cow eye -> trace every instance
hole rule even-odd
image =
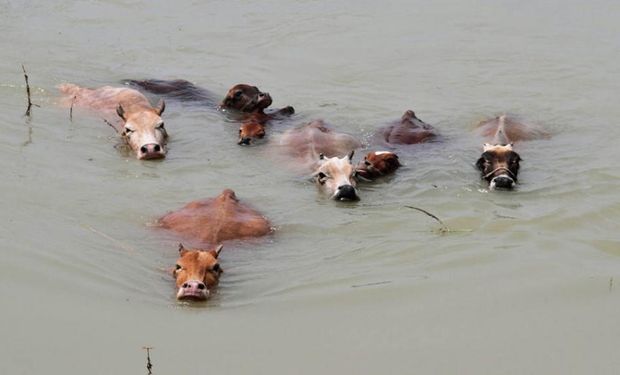
[[[163,130],[164,128],[164,124],[163,122],[157,125],[157,129]]]
[[[179,264],[176,264],[175,266],[175,270],[178,271],[182,268]]]
[[[126,127],[124,129],[125,134],[129,134],[135,131],[136,130]]]
[[[221,269],[220,265],[216,263],[212,268],[212,271],[216,272],[220,272],[221,270]]]
[[[365,160],[364,163],[366,166],[370,166],[371,164],[372,163],[367,160]]]
[[[243,93],[242,91],[236,91],[234,94],[234,98],[238,98],[237,99],[241,97]]]
[[[324,184],[328,178],[328,177],[325,173],[321,172],[319,172],[316,176],[319,183]]]

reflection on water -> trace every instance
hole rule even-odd
[[[485,2],[397,3],[320,2],[214,2],[189,4],[125,2],[8,2],[0,4],[3,59],[0,63],[0,158],[2,203],[0,293],[3,300],[0,349],[0,373],[136,373],[145,369],[143,346],[151,345],[154,373],[195,373],[205,369],[227,373],[404,373],[416,368],[420,373],[615,373],[618,299],[618,194],[616,105],[610,100],[618,88],[617,3],[544,2],[535,4]],[[369,140],[374,130],[410,109],[441,132],[442,142],[397,150],[404,165],[394,176],[360,188],[360,203],[340,204],[321,197],[306,176],[294,174],[269,156],[269,142],[255,147],[236,146],[237,128],[215,112],[169,103],[164,118],[171,136],[166,161],[143,162],[115,149],[119,137],[95,115],[59,107],[55,86],[66,81],[88,86],[115,85],[124,78],[186,78],[221,95],[236,82],[252,83],[273,95],[275,108],[290,104],[298,111],[291,123],[270,127],[270,138],[310,119],[324,118],[337,129]],[[265,214],[276,226],[275,234],[263,241],[227,244],[222,255],[223,274],[217,295],[203,306],[176,303],[170,267],[174,265],[178,240],[149,225],[159,216],[192,200],[213,196],[228,187]],[[483,142],[470,131],[478,120],[504,112],[516,113],[549,129],[553,138],[516,145],[521,156],[520,184],[515,192],[488,192],[473,165]],[[23,116],[26,105],[21,63],[27,67],[36,106],[30,118]],[[453,231],[442,233],[436,220],[406,206],[416,206],[436,215]]]

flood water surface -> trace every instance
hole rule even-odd
[[[620,340],[620,269],[618,140],[620,111],[614,98],[619,86],[618,2],[544,1],[532,5],[514,1],[436,2],[219,1],[186,3],[125,1],[79,2],[7,1],[0,3],[0,67],[0,156],[2,207],[0,214],[0,298],[0,374],[125,374],[146,373],[144,346],[150,346],[154,374],[367,374],[390,373],[615,374],[620,364],[616,349]],[[295,106],[293,120],[269,128],[268,140],[251,148],[236,145],[237,126],[213,111],[169,102],[163,115],[170,137],[168,157],[161,161],[139,161],[118,149],[118,136],[96,114],[60,106],[56,86],[67,81],[88,87],[118,84],[125,78],[185,78],[222,96],[233,83],[251,83],[273,95],[274,107]],[[360,188],[359,203],[332,202],[319,194],[307,175],[293,172],[271,153],[274,140],[286,129],[320,117],[340,131],[368,140],[376,128],[401,116],[409,108],[441,132],[441,142],[396,149],[404,166],[394,176]],[[193,200],[216,196],[227,187],[271,220],[275,233],[261,240],[226,244],[221,256],[223,273],[217,294],[206,303],[177,303],[170,270],[176,259],[178,239],[152,226],[158,217]],[[484,142],[471,131],[477,121],[507,111],[546,128],[553,137],[515,145],[522,158],[519,186],[514,192],[489,192],[473,166]],[[22,62],[29,74],[34,106],[32,116],[24,116],[26,101]],[[435,219],[407,206],[419,207],[439,217],[449,229],[446,233]]]

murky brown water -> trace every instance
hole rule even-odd
[[[229,374],[406,374],[616,374],[620,365],[616,349],[620,341],[620,200],[617,96],[620,50],[617,2],[545,1],[530,5],[515,1],[490,2],[224,1],[186,3],[121,1],[78,2],[0,1],[0,158],[2,205],[0,216],[0,298],[0,374],[146,374],[144,345],[153,346],[154,374],[224,373]],[[116,84],[123,78],[185,78],[221,94],[234,83],[251,82],[273,94],[275,106],[293,105],[297,111],[294,124],[321,117],[341,130],[361,137],[410,108],[442,132],[445,142],[401,151],[405,166],[390,180],[362,188],[359,204],[340,204],[324,200],[304,177],[292,175],[264,154],[269,146],[244,148],[235,145],[236,129],[217,114],[169,105],[164,117],[171,136],[169,156],[164,162],[140,162],[117,152],[114,132],[97,118],[77,110],[71,123],[67,110],[57,107],[55,85],[67,81],[89,86]],[[159,215],[195,199],[212,196],[227,187],[265,213],[277,227],[274,237],[248,245],[230,244],[222,255],[223,276],[217,296],[205,305],[188,306],[175,303],[172,278],[163,270],[174,263],[177,241],[147,226]],[[473,166],[482,142],[470,133],[472,123],[505,110],[546,125],[553,139],[519,145],[523,160],[520,189],[511,193],[486,192]],[[25,97],[21,63],[29,70],[34,101],[42,106],[25,119]],[[435,221],[405,205],[419,206],[439,216],[456,232],[440,235]]]

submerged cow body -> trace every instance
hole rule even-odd
[[[211,246],[225,241],[264,236],[272,232],[271,226],[268,220],[256,210],[240,202],[232,190],[226,189],[218,197],[191,202],[178,210],[167,214],[158,220],[160,227],[174,232],[184,240],[192,241],[202,246]]]
[[[119,121],[114,121],[116,129],[123,137],[139,159],[153,159],[164,158],[166,154],[166,144],[168,136],[161,115],[166,107],[163,100],[155,107],[151,106],[146,97],[136,90],[125,88],[119,88],[107,86],[95,89],[83,88],[73,84],[61,84],[58,89],[65,96],[64,101],[67,106],[82,107],[93,110],[110,119],[120,117]]]
[[[521,158],[519,154],[513,150],[514,143],[522,141],[548,138],[549,134],[538,126],[530,125],[524,123],[512,117],[505,115],[501,115],[489,120],[482,121],[477,127],[477,132],[490,141],[483,145],[483,152],[477,161],[475,166],[481,171],[481,178],[488,183],[490,189],[512,189],[518,181],[518,175]]]
[[[432,126],[419,119],[412,110],[408,110],[403,114],[401,118],[380,129],[375,136],[375,143],[383,145],[405,145],[423,143],[437,139],[437,132]]]
[[[301,170],[310,171],[319,189],[333,199],[340,200],[358,200],[355,177],[355,168],[352,164],[353,151],[361,147],[361,142],[348,134],[339,133],[328,127],[323,120],[316,120],[300,127],[288,130],[280,137],[278,145],[284,157],[296,164]]]
[[[218,109],[232,119],[241,123],[238,144],[247,146],[257,139],[263,138],[266,132],[265,126],[273,120],[281,120],[295,113],[291,106],[265,112],[272,103],[272,99],[269,93],[260,91],[256,86],[241,84],[234,85],[227,93],[223,100],[218,101],[213,93],[192,83],[185,80],[128,80],[124,82],[148,92],[188,104],[192,104],[207,108]]]

